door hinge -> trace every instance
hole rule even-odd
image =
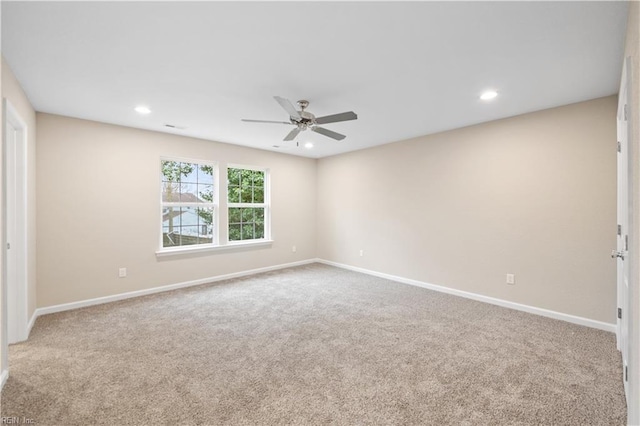
[[[622,319],[622,308],[617,308],[617,317],[618,319]]]
[[[622,229],[620,224],[618,224],[617,227],[617,235],[620,236],[621,236],[621,233]]]
[[[628,251],[629,247],[628,249],[628,235],[625,235],[625,251]]]
[[[10,243],[7,243],[6,248],[8,249],[12,248],[10,246]]]
[[[617,152],[621,152],[621,143],[619,140],[617,143]]]
[[[627,109],[628,105],[626,103],[624,106],[624,120],[626,121],[628,119],[628,115],[627,113],[628,107]]]
[[[625,381],[628,381],[628,366],[625,366]]]

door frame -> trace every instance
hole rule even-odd
[[[28,336],[28,280],[27,257],[27,157],[26,153],[28,132],[27,124],[9,101],[5,97],[3,108],[4,113],[2,155],[3,160],[2,187],[3,192],[2,199],[2,265],[3,307],[2,305],[4,334],[7,344],[26,340]],[[15,191],[14,197],[15,203],[13,207],[15,220],[15,241],[8,241],[7,209],[11,207],[8,203],[8,195]],[[11,249],[15,257],[15,279],[13,283],[8,281],[7,270],[7,243],[11,243]],[[12,149],[8,149],[9,142],[7,135],[9,124],[16,130],[15,145]],[[12,319],[9,315],[8,300],[10,293],[17,301]],[[9,172],[15,184],[13,189],[7,186]],[[10,159],[7,155],[8,152],[12,154]],[[4,358],[6,350],[2,350]]]

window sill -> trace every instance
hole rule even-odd
[[[216,252],[221,252],[255,248],[266,246],[271,246],[274,240],[255,240],[257,241],[243,242],[231,242],[224,245],[214,245],[200,246],[190,246],[164,249],[156,251],[156,257],[162,257],[180,255],[187,255],[193,253]]]

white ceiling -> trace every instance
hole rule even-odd
[[[2,52],[37,111],[58,114],[313,157],[322,157],[617,93],[622,61],[627,9],[627,2],[159,2],[2,2]],[[288,117],[272,96],[310,100],[308,110],[318,116],[354,110],[359,120],[323,125],[348,137],[339,142],[308,131],[297,136],[300,142],[313,141],[312,151],[281,140],[291,129],[290,125],[243,123],[241,118],[287,121]],[[488,87],[499,91],[499,97],[490,103],[478,100],[479,94]],[[143,117],[132,110],[138,103],[150,106],[152,113]],[[185,130],[168,130],[164,124],[183,126]]]

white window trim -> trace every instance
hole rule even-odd
[[[268,240],[260,239],[258,240],[252,240],[232,241],[225,245],[220,245],[206,244],[186,246],[166,248],[159,250],[155,253],[157,257],[164,257],[190,254],[202,252],[220,252],[254,248],[265,246],[271,246],[274,240]]]
[[[213,203],[181,203],[171,202],[165,203],[162,199],[162,185],[159,186],[159,221],[160,225],[159,230],[159,250],[155,251],[157,256],[168,255],[172,254],[203,251],[210,250],[220,247],[219,242],[220,214],[220,205],[219,201],[220,189],[219,168],[218,163],[200,159],[193,159],[181,157],[175,157],[161,156],[159,163],[159,175],[162,176],[162,161],[170,161],[192,163],[200,165],[207,165],[213,168]],[[213,207],[213,222],[214,222],[212,239],[213,243],[173,247],[163,247],[163,243],[162,220],[164,207],[177,207],[175,206],[188,207]]]
[[[233,168],[265,172],[264,173],[265,178],[264,183],[264,203],[228,203],[228,188],[225,184],[226,191],[225,195],[227,219],[226,228],[227,233],[226,244],[235,246],[237,245],[264,242],[272,242],[271,235],[271,182],[270,169],[266,167],[253,166],[230,163],[226,165],[225,178],[226,179],[228,175],[228,169]],[[264,238],[260,239],[245,240],[233,241],[229,240],[229,235],[228,230],[229,226],[228,215],[229,208],[264,208],[264,222],[265,220]]]

